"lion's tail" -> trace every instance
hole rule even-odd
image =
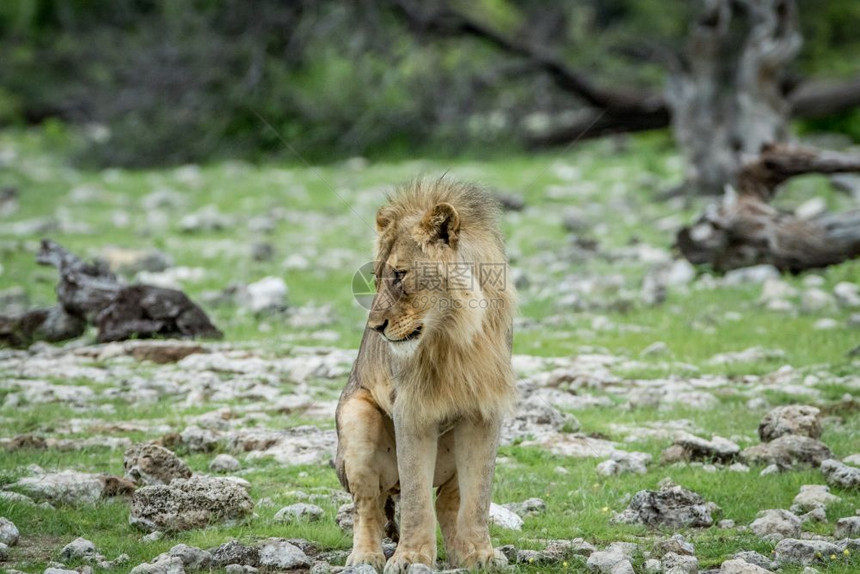
[[[384,508],[387,521],[385,528],[385,535],[395,543],[399,542],[399,532],[395,514],[396,509],[394,500],[390,495],[386,500]]]

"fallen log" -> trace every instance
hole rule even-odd
[[[57,342],[77,337],[83,334],[88,323],[98,328],[97,338],[100,343],[135,338],[170,337],[192,338],[196,337],[221,338],[222,334],[211,322],[205,312],[180,291],[148,285],[125,285],[102,263],[84,261],[55,242],[43,239],[36,263],[56,267],[60,277],[56,290],[59,303],[56,307],[0,316],[0,345],[25,346],[37,340]]]
[[[759,156],[743,166],[737,177],[737,189],[728,187],[721,204],[709,206],[694,224],[683,228],[677,233],[676,244],[683,255],[693,264],[706,264],[721,272],[758,264],[771,264],[783,271],[794,273],[835,264],[860,256],[860,210],[825,215],[806,220],[779,210],[770,204],[781,184],[796,176],[813,173],[828,174],[860,171],[860,156],[816,150],[788,145],[769,145],[764,148]]]

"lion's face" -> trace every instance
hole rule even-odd
[[[457,249],[459,226],[459,215],[450,204],[440,203],[425,213],[402,218],[398,222],[388,218],[383,208],[377,216],[377,226],[380,234],[376,275],[377,291],[367,325],[378,332],[389,342],[393,351],[400,356],[408,356],[415,352],[424,338],[458,322],[450,319],[458,311],[455,290],[463,283],[464,275],[472,272],[466,266],[457,264]],[[459,309],[461,313],[471,311]]]

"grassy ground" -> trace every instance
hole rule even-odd
[[[373,214],[392,184],[422,174],[448,173],[522,195],[528,208],[505,216],[504,224],[514,266],[524,271],[531,285],[521,291],[521,315],[530,321],[515,337],[515,354],[570,356],[586,346],[640,361],[636,368],[618,374],[631,380],[686,375],[677,365],[691,364],[700,374],[728,375],[738,392],[721,394],[718,408],[702,411],[687,407],[622,409],[612,405],[575,411],[584,431],[620,440],[613,425],[689,419],[706,437],[713,433],[753,444],[762,409],[748,409],[743,391],[751,375],[770,373],[784,364],[821,377],[819,405],[829,409],[823,439],[840,458],[860,450],[860,415],[842,396],[858,389],[841,378],[857,372],[858,363],[845,354],[860,342],[844,310],[789,314],[767,311],[757,302],[761,286],[672,290],[665,304],[653,308],[638,301],[638,288],[650,265],[640,260],[566,259],[560,256],[572,240],[561,224],[563,211],[574,205],[591,224],[586,234],[608,250],[644,243],[665,250],[671,245],[673,230],[699,213],[703,203],[661,202],[654,197],[680,179],[681,163],[663,136],[632,139],[621,149],[607,139],[561,153],[481,163],[463,161],[444,164],[422,161],[366,165],[360,161],[321,167],[228,163],[151,171],[80,172],[67,166],[55,145],[39,133],[0,132],[0,188],[11,186],[20,190],[20,210],[0,220],[0,290],[23,285],[33,304],[52,304],[56,272],[34,265],[35,242],[45,233],[21,233],[16,224],[47,217],[60,227],[47,234],[74,252],[95,256],[104,245],[163,249],[178,265],[204,269],[203,279],[183,283],[192,298],[271,275],[285,278],[292,306],[332,305],[333,323],[322,330],[293,328],[278,318],[259,319],[231,305],[207,308],[229,342],[274,355],[285,354],[293,345],[318,344],[356,348],[366,314],[349,292],[352,275],[370,256]],[[523,532],[493,531],[494,543],[540,548],[545,539],[582,537],[599,546],[618,540],[644,542],[646,550],[659,533],[641,526],[613,525],[608,518],[625,507],[627,497],[668,477],[722,506],[722,516],[747,526],[760,509],[787,508],[802,485],[824,483],[821,473],[810,468],[761,478],[757,467],[747,474],[654,464],[647,474],[606,479],[595,474],[596,460],[554,456],[534,447],[508,446],[501,450],[494,500],[500,503],[539,497],[547,501],[547,514],[526,520]],[[87,508],[59,507],[53,512],[0,501],[0,515],[10,518],[23,533],[20,545],[12,549],[11,560],[20,571],[39,572],[77,535],[91,539],[108,559],[127,552],[132,561],[110,572],[123,572],[180,542],[206,548],[236,538],[247,541],[273,536],[306,538],[326,549],[347,549],[352,541],[335,526],[337,480],[328,465],[288,466],[258,459],[243,466],[254,500],[268,499],[246,523],[180,533],[152,543],[140,543],[141,533],[128,525],[128,504],[109,500]],[[70,468],[122,475],[122,452],[96,448],[74,453],[24,449],[0,456],[0,485],[13,482],[32,463],[49,470]],[[180,431],[198,410],[165,396],[153,405],[132,405],[105,397],[97,402],[113,408],[89,412],[85,416],[112,421],[154,421]],[[773,546],[742,530],[715,528],[685,532],[696,546],[702,568],[715,566],[739,549],[771,553]],[[47,435],[81,412],[71,405],[50,404],[0,410],[0,437],[33,432]],[[272,520],[282,505],[297,501],[295,491],[318,493],[327,517],[319,522],[286,526]],[[823,179],[809,178],[795,183],[780,201],[787,207],[821,193],[832,208],[848,207],[850,199],[832,192]],[[784,350],[786,359],[720,366],[707,363],[714,354],[756,346]],[[180,218],[209,204],[234,220],[222,230],[182,233]],[[595,278],[597,286],[584,310],[561,304],[557,286],[571,278]],[[835,520],[860,508],[860,493],[834,490],[843,500],[828,509],[829,523],[804,525],[805,531],[831,535]],[[826,291],[840,281],[860,282],[860,263],[852,262],[818,273]],[[147,211],[143,199],[159,189],[178,192],[179,204]],[[819,566],[829,573],[860,571],[860,557],[842,555]],[[249,257],[251,244],[261,241],[274,245],[275,258],[260,262]],[[628,447],[659,457],[666,440],[642,440]],[[206,472],[211,456],[178,451],[195,471]],[[667,343],[671,357],[638,357],[655,340]],[[771,405],[809,401],[775,390],[766,396]],[[266,424],[280,429],[303,421],[276,412]],[[157,438],[161,432],[116,433],[136,441]],[[837,319],[836,329],[816,330],[812,326],[824,316]],[[306,269],[285,263],[296,254],[309,260]],[[271,230],[261,232],[254,219],[271,217]],[[807,277],[787,277],[785,281],[802,290]],[[334,396],[338,389],[321,381],[321,395]],[[580,572],[584,566],[572,561],[565,567]],[[9,390],[0,382],[0,403]],[[602,284],[599,279],[616,276],[619,280]],[[786,574],[803,570],[786,566]],[[99,389],[88,380],[77,383]]]

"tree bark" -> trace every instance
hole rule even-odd
[[[782,75],[787,63],[793,59],[801,45],[793,0],[705,0],[704,11],[691,28],[684,69],[669,76],[666,93],[672,112],[672,129],[680,149],[687,159],[686,187],[707,194],[720,194],[727,183],[734,183],[743,157],[758,154],[763,145],[785,141],[788,135],[787,122],[791,108],[782,91]]]
[[[727,191],[721,204],[709,206],[694,225],[679,230],[676,243],[682,253],[691,263],[709,265],[719,272],[757,264],[771,264],[781,270],[794,273],[835,264],[860,256],[860,209],[804,220],[778,210],[769,204],[781,184],[795,176],[812,173],[828,174],[860,171],[860,157],[833,152],[822,152],[805,148],[782,145],[766,146],[759,157],[743,166],[737,177],[738,188]]]
[[[223,335],[210,321],[206,314],[181,291],[146,285],[124,285],[103,264],[86,262],[53,241],[43,239],[37,259],[38,264],[56,266],[60,276],[57,288],[58,306],[48,309],[38,309],[15,315],[0,316],[0,343],[15,346],[26,346],[36,340],[55,342],[77,337],[83,334],[88,323],[98,327],[98,342],[118,341],[132,338],[171,337],[206,337],[219,338]]]

